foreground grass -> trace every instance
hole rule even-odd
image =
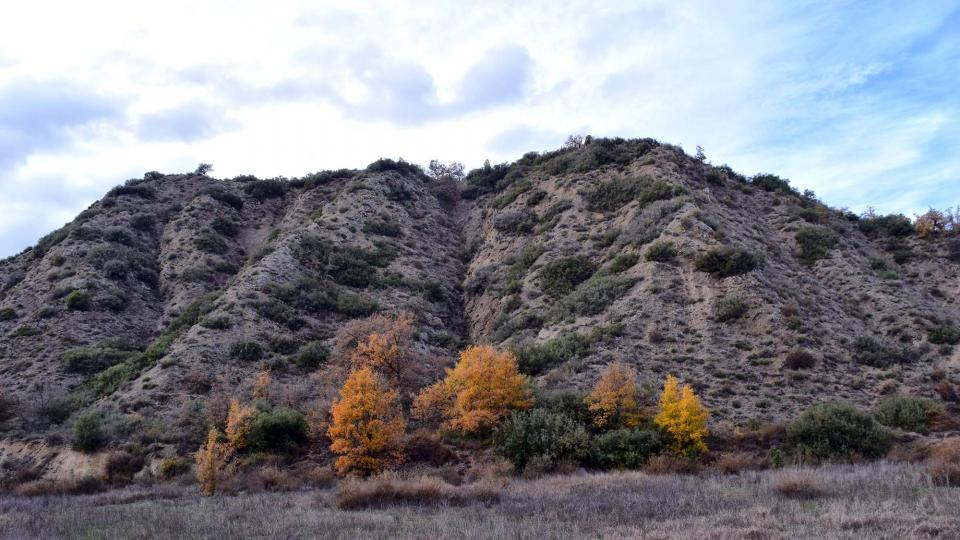
[[[960,538],[960,488],[934,486],[922,469],[907,465],[878,464],[745,473],[729,476],[658,476],[635,472],[546,477],[530,481],[516,480],[503,487],[496,502],[489,499],[453,506],[441,503],[392,505],[382,502],[368,509],[352,511],[337,509],[335,490],[253,494],[203,498],[184,487],[136,488],[90,496],[0,497],[0,537],[5,538],[421,538],[717,538]]]

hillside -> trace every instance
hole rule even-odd
[[[344,363],[337,358],[337,336],[347,322],[379,312],[407,311],[414,315],[417,350],[424,360],[417,384],[433,381],[466,342],[516,349],[522,368],[544,389],[587,388],[613,359],[633,364],[651,398],[668,372],[692,384],[713,413],[710,424],[719,429],[791,417],[816,401],[839,399],[870,407],[882,395],[897,392],[947,398],[960,380],[958,288],[960,284],[960,249],[951,238],[917,238],[910,226],[892,217],[859,217],[828,207],[771,174],[748,178],[687,156],[679,148],[649,140],[596,139],[579,146],[474,170],[463,181],[431,177],[403,161],[380,160],[363,170],[326,171],[297,179],[215,179],[204,173],[168,175],[153,172],[120,186],[36,246],[0,264],[0,381],[6,413],[0,428],[7,443],[42,440],[54,447],[66,442],[69,426],[85,410],[104,411],[116,440],[195,450],[210,420],[222,416],[228,396],[248,392],[259,370],[270,367],[276,401],[305,412],[327,408],[344,377]]]

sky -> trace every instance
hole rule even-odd
[[[269,1],[57,2],[0,0],[0,257],[14,254],[68,221],[115,185],[153,170],[169,173],[192,171],[200,161],[214,164],[213,176],[299,176],[322,169],[359,168],[383,156],[420,163],[460,161],[470,168],[559,147],[569,134],[653,138],[683,147],[690,155],[701,145],[710,161],[749,175],[767,171],[789,179],[797,189],[811,189],[830,206],[911,214],[960,204],[960,0],[912,2],[814,1],[751,1],[457,2]]]

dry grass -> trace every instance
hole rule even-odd
[[[193,486],[132,487],[91,496],[0,497],[0,538],[154,538],[285,538],[384,539],[429,538],[433,540],[497,538],[536,539],[585,538],[838,539],[869,538],[960,538],[960,487],[934,485],[922,464],[878,463],[769,471],[746,471],[736,475],[652,475],[637,471],[544,477],[533,481],[514,480],[499,489],[499,500],[471,499],[466,492],[436,479],[382,483],[359,483],[349,488],[364,510],[339,510],[335,490],[308,490],[205,498],[197,495]],[[783,494],[777,488],[797,479],[825,490],[829,497],[797,498],[792,489]]]
[[[820,479],[808,471],[796,470],[782,474],[772,482],[773,491],[785,497],[795,499],[808,500],[823,497],[829,495]]]
[[[423,476],[405,479],[392,474],[386,474],[366,480],[350,479],[340,483],[336,492],[335,503],[338,509],[353,510],[371,507],[380,507],[396,504],[435,505],[453,505],[460,506],[470,503],[487,503],[499,501],[503,483],[482,480],[471,484],[454,486],[439,478],[431,476]]]

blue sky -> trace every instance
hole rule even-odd
[[[713,2],[703,1],[557,2],[483,2],[466,9],[458,2],[164,1],[141,7],[130,1],[37,2],[6,6],[0,22],[0,256],[13,254],[69,220],[114,185],[149,170],[182,173],[205,161],[215,165],[214,175],[296,176],[322,169],[363,166],[380,157],[400,157],[423,164],[434,158],[476,165],[515,159],[527,151],[557,148],[570,133],[655,138],[693,151],[700,144],[714,164],[726,163],[743,173],[772,172],[788,178],[800,189],[812,189],[831,206],[912,214],[960,204],[960,1],[890,2]]]

